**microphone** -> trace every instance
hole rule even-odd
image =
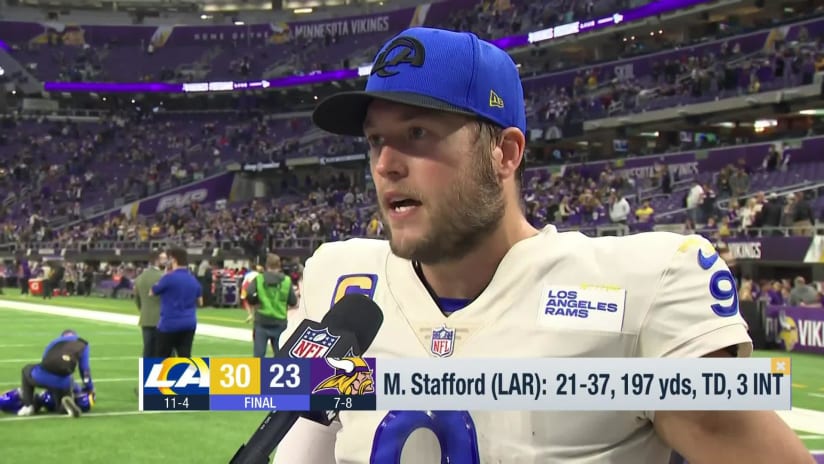
[[[323,318],[320,323],[304,319],[277,353],[276,358],[313,358],[359,356],[368,349],[376,336],[383,322],[383,314],[379,307],[368,297],[358,294],[348,294],[339,300]],[[228,464],[268,464],[275,449],[299,418],[303,417],[328,426],[337,414],[333,411],[319,412],[272,411],[266,417],[247,443],[241,446]],[[317,338],[316,343],[308,343],[307,338]]]

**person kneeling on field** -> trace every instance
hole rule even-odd
[[[23,406],[21,388],[15,388],[0,395],[0,412],[17,414]],[[85,392],[80,385],[75,385],[73,389],[74,402],[83,413],[89,412],[95,404],[95,400],[96,396],[95,392]],[[48,391],[44,391],[35,396],[33,406],[35,413],[43,409],[48,412],[52,413],[57,411],[57,404],[52,394]]]
[[[76,402],[74,396],[75,386],[73,374],[79,368],[83,384],[82,391],[93,395],[94,389],[91,377],[89,361],[89,342],[79,337],[74,330],[64,330],[60,336],[49,343],[45,350],[40,363],[27,365],[22,370],[22,383],[20,391],[22,406],[17,412],[17,416],[30,416],[36,412],[35,401],[35,388],[44,388],[49,392],[55,404],[55,412],[68,414],[73,417],[79,417],[83,411]]]

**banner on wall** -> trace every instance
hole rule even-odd
[[[234,173],[229,172],[194,183],[124,206],[119,212],[132,217],[153,215],[168,210],[187,206],[193,203],[210,203],[222,200],[229,200],[230,198],[235,178]]]
[[[766,310],[767,334],[768,339],[777,341],[787,352],[802,352],[824,354],[824,308],[818,307],[770,306]]]

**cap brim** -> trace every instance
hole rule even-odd
[[[352,136],[363,136],[363,125],[369,105],[374,99],[383,100],[423,108],[472,116],[476,116],[474,112],[468,111],[434,98],[414,93],[385,91],[370,92],[364,91],[341,92],[324,100],[314,110],[312,117],[314,124],[323,130],[334,134]]]

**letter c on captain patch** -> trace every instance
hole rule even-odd
[[[355,293],[363,295],[373,300],[378,278],[377,274],[349,274],[340,276],[336,284],[331,303],[330,308],[346,295]]]

